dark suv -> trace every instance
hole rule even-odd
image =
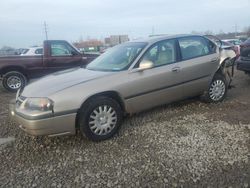
[[[237,69],[243,71],[248,74],[250,75],[250,37],[249,39],[240,45],[240,56],[238,60],[237,61]]]

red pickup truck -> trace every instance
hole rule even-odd
[[[87,64],[98,56],[97,54],[83,54],[76,49],[76,48],[66,41],[60,40],[45,40],[43,46],[43,55],[25,56],[16,56],[0,57],[0,79],[1,77],[3,87],[9,91],[16,92],[20,88],[24,87],[30,79],[39,77],[58,71],[75,67],[82,66]]]

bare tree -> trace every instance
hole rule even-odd
[[[206,35],[214,35],[214,33],[210,30],[208,30],[203,33]]]
[[[85,41],[81,40],[77,41],[73,43],[77,48],[92,47],[103,46],[103,42],[97,39],[90,39]]]
[[[196,31],[192,31],[191,34],[196,35],[201,34],[201,32]]]

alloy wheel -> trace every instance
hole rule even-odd
[[[21,77],[20,79],[18,76],[10,76],[7,80],[7,86],[12,89],[19,89],[21,87],[22,83]]]
[[[110,106],[106,105],[101,105],[103,106],[99,106],[93,110],[94,111],[90,114],[89,121],[89,125],[90,129],[94,134],[99,135],[106,135],[110,133],[115,127],[117,122],[117,114],[115,110]]]
[[[224,96],[226,89],[225,83],[221,80],[214,80],[210,87],[209,91],[209,95],[212,100],[214,101],[218,101]]]

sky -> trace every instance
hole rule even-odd
[[[5,45],[19,48],[34,45],[40,45],[45,38],[45,34],[43,24],[45,20],[48,26],[48,35],[49,39],[60,39],[67,40],[71,42],[79,40],[80,38],[84,39],[93,38],[102,39],[110,35],[119,34],[128,34],[130,38],[134,38],[145,37],[151,34],[180,34],[189,33],[193,31],[205,31],[209,30],[215,33],[222,31],[227,32],[234,32],[236,23],[239,31],[250,25],[250,0],[181,0],[123,0],[121,1],[115,0],[22,0],[4,0],[0,2],[0,47]]]

